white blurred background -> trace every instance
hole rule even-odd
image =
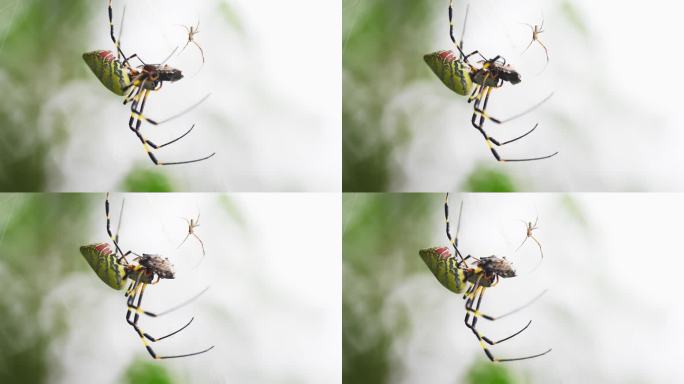
[[[340,189],[341,156],[340,141],[341,68],[340,37],[340,2],[307,0],[257,2],[249,0],[188,2],[173,0],[117,1],[113,2],[115,23],[117,34],[124,6],[126,11],[121,42],[125,54],[136,53],[148,63],[160,63],[178,46],[178,52],[168,61],[169,65],[181,69],[185,77],[179,82],[165,84],[161,91],[151,94],[144,115],[154,119],[169,117],[211,94],[208,100],[182,117],[157,127],[144,124],[143,131],[148,138],[159,144],[178,136],[196,122],[196,129],[181,141],[156,152],[159,161],[174,161],[194,159],[213,152],[218,153],[210,160],[192,165],[163,167],[162,171],[184,191],[332,191]],[[51,163],[48,189],[64,191],[99,191],[116,189],[132,166],[153,168],[138,140],[127,128],[129,112],[119,98],[107,91],[91,73],[88,77],[67,84],[42,107],[39,128],[43,135],[53,135],[58,122],[65,122],[69,135],[64,145],[51,148],[48,158]],[[109,34],[105,0],[89,20],[89,41],[81,50],[114,49]],[[203,48],[206,60],[203,66],[199,50],[191,44],[181,53],[188,36],[182,25],[195,26],[199,21],[199,33],[194,38]],[[77,64],[89,71],[79,56]]]
[[[684,308],[680,301],[681,281],[677,275],[684,265],[681,255],[681,218],[684,211],[684,196],[665,194],[589,194],[567,195],[533,194],[469,194],[451,196],[452,223],[456,222],[459,200],[465,200],[460,237],[461,252],[478,256],[506,256],[515,266],[519,276],[501,280],[498,286],[487,290],[480,310],[495,317],[525,304],[547,288],[547,293],[532,305],[509,317],[495,322],[478,321],[479,330],[494,341],[511,335],[532,319],[531,327],[514,338],[489,349],[499,358],[518,357],[554,348],[550,354],[536,359],[502,364],[515,380],[505,382],[573,383],[682,382],[684,377],[677,364],[684,339]],[[468,382],[465,374],[479,361],[491,366],[473,334],[464,324],[464,300],[441,286],[418,256],[418,249],[448,244],[444,230],[442,195],[432,195],[426,208],[430,224],[422,228],[423,219],[415,215],[405,217],[407,225],[414,223],[414,231],[433,233],[427,238],[407,232],[397,219],[388,231],[397,233],[396,237],[385,237],[383,250],[364,256],[385,267],[373,271],[367,280],[355,259],[354,249],[370,241],[368,237],[353,235],[351,228],[368,219],[364,212],[372,199],[400,202],[384,212],[390,216],[396,211],[408,215],[415,212],[415,195],[370,197],[361,195],[345,203],[344,273],[345,329],[355,329],[346,323],[348,319],[363,319],[364,330],[345,336],[345,347],[363,355],[388,337],[386,382],[399,383],[429,382],[434,383]],[[519,252],[514,252],[525,237],[525,225],[519,220],[532,221],[539,215],[538,228],[534,234],[542,244],[545,257],[540,264],[538,247],[529,239]],[[380,295],[380,306],[371,298]]]
[[[128,194],[126,200],[120,243],[122,248],[167,256],[175,265],[178,277],[147,287],[142,306],[149,311],[162,311],[184,301],[208,286],[209,290],[190,305],[160,318],[142,317],[139,323],[145,332],[160,337],[180,327],[194,315],[195,320],[188,328],[176,335],[152,345],[158,355],[190,353],[215,344],[214,350],[199,356],[160,362],[178,381],[198,383],[231,383],[235,382],[304,383],[340,382],[341,348],[340,204],[337,196],[324,194],[253,194],[249,195],[179,194]],[[48,347],[48,381],[54,383],[92,382],[120,382],[124,372],[135,359],[151,360],[135,332],[124,320],[126,308],[123,292],[110,289],[89,269],[66,274],[42,301],[37,315],[43,332],[52,334]],[[109,241],[105,231],[104,198],[102,194],[102,201],[92,213],[92,230],[83,234],[82,244]],[[201,215],[196,231],[206,246],[206,257],[201,261],[201,248],[191,236],[180,249],[176,248],[188,231],[184,218],[196,217],[199,211]],[[118,215],[122,194],[111,196],[114,221]],[[72,254],[58,257],[82,258],[76,249]]]

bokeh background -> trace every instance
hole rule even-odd
[[[645,5],[637,1],[499,0],[455,1],[455,29],[459,35],[467,2],[471,5],[465,40],[465,51],[480,50],[487,58],[501,54],[522,74],[523,82],[494,91],[488,109],[493,117],[507,118],[530,107],[554,91],[554,96],[536,111],[502,126],[489,123],[485,127],[492,136],[503,141],[524,133],[538,121],[540,127],[525,139],[501,148],[499,153],[509,158],[538,156],[560,151],[554,159],[529,163],[499,164],[493,159],[480,134],[469,124],[473,106],[444,86],[423,61],[423,54],[453,47],[448,34],[447,0],[343,0],[343,187],[345,191],[590,191],[678,191],[684,189],[684,166],[679,145],[683,138],[678,92],[684,84],[682,77],[668,74],[663,63],[682,62],[682,51],[677,49],[676,36],[684,36],[684,26],[679,19],[684,9],[680,2],[658,0]],[[547,66],[543,49],[535,44],[522,54],[532,35],[529,27],[520,23],[539,24],[544,20],[544,31],[539,37],[549,49],[550,61]]]
[[[147,333],[158,337],[177,329],[194,316],[194,322],[179,334],[154,344],[157,354],[184,354],[215,345],[212,351],[195,357],[157,361],[151,359],[133,329],[125,321],[126,306],[123,291],[114,291],[99,280],[78,251],[81,245],[105,241],[104,194],[1,194],[0,203],[0,275],[4,291],[0,299],[0,382],[5,383],[321,383],[341,382],[341,272],[341,217],[339,196],[320,194],[150,194],[125,194],[125,208],[119,240],[124,249],[165,255],[175,264],[177,275],[175,280],[164,280],[146,290],[142,306],[151,311],[162,311],[187,300],[208,286],[209,290],[191,304],[160,318],[141,317],[140,324]],[[201,214],[197,232],[207,248],[203,259],[200,246],[192,237],[177,249],[188,229],[184,218],[196,217]],[[111,198],[115,222],[124,195],[114,194]]]
[[[157,152],[160,161],[190,160],[212,152],[218,153],[211,160],[187,166],[155,167],[127,126],[130,113],[118,97],[103,87],[81,58],[83,53],[99,49],[114,49],[109,37],[106,0],[92,1],[0,0],[0,87],[4,94],[0,109],[0,191],[103,191],[107,190],[156,191],[338,191],[341,185],[340,109],[341,99],[340,67],[341,4],[337,1],[306,0],[257,2],[248,0],[218,0],[191,2],[176,0],[114,1],[114,21],[118,31],[125,6],[126,10],[121,41],[125,53],[138,53],[145,62],[161,63],[176,47],[180,48],[167,63],[182,70],[186,78],[166,86],[149,97],[145,115],[156,120],[169,117],[211,94],[208,100],[184,116],[157,127],[144,125],[145,136],[160,144],[185,132],[195,122],[197,128],[183,140]],[[183,26],[198,24],[200,33],[194,37],[204,50],[206,61],[203,66],[199,50],[191,45],[181,52],[188,36]]]
[[[684,208],[683,196],[663,194],[451,194],[452,220],[455,224],[459,201],[465,201],[459,239],[462,252],[476,256],[507,256],[520,276],[503,280],[485,294],[481,311],[496,316],[527,303],[545,289],[549,290],[537,301],[515,315],[493,322],[480,320],[477,327],[493,341],[508,336],[533,320],[526,332],[490,349],[497,357],[518,357],[554,348],[548,355],[531,360],[491,365],[471,331],[464,326],[464,300],[442,287],[417,254],[419,249],[449,244],[444,231],[443,194],[345,194],[343,204],[343,382],[364,383],[615,383],[682,382],[684,375],[678,367],[684,335],[684,316],[677,273],[682,268],[681,219]],[[541,262],[536,244],[529,240],[518,252],[514,252],[526,235],[523,222],[539,218],[538,228],[534,233],[543,246],[544,258]]]

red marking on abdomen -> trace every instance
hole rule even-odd
[[[108,243],[102,243],[96,246],[95,245],[95,250],[100,253],[104,253],[104,254],[108,255],[112,253]]]
[[[440,51],[437,53],[439,57],[447,61],[451,61],[456,60],[456,58],[452,51]]]
[[[101,51],[98,53],[98,57],[99,56],[105,60],[110,61],[112,61],[116,59],[112,52],[110,51]]]
[[[447,259],[451,257],[451,255],[449,249],[446,247],[440,247],[435,250],[438,253],[442,259]]]

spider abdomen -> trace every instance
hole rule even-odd
[[[128,85],[130,83],[130,79],[128,71],[124,66],[111,51],[101,50],[83,53],[83,58],[91,70],[107,89],[120,96],[124,96]]]
[[[460,59],[452,51],[438,51],[436,52],[424,55],[424,59],[427,64],[432,70],[448,88],[460,95],[468,95],[471,91],[473,82],[470,75],[470,69],[468,65]]]
[[[107,243],[98,243],[80,247],[80,252],[100,279],[112,288],[119,290],[123,289],[126,283],[127,273],[124,265],[119,262],[116,256]]]
[[[444,247],[433,247],[435,248],[424,249],[419,251],[420,256],[437,279],[445,288],[455,293],[460,293],[464,292],[466,285],[466,278],[463,269],[457,266],[458,260],[450,252],[448,248]]]

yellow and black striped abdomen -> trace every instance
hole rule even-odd
[[[126,283],[127,278],[125,266],[118,261],[115,253],[112,252],[108,244],[103,243],[93,244],[80,247],[80,251],[91,267],[102,281],[112,288],[119,290],[123,289]]]
[[[105,87],[114,93],[120,96],[124,95],[126,91],[126,87],[130,82],[130,78],[127,70],[111,51],[106,51],[100,50],[83,54],[83,59]]]
[[[457,260],[450,252],[448,248],[444,247],[436,247],[418,251],[420,256],[441,284],[446,288],[455,293],[461,293],[465,291],[466,285],[466,281],[464,271],[457,267]]]
[[[470,68],[451,51],[438,51],[424,56],[425,62],[447,87],[459,95],[469,95],[472,88],[472,80],[470,74]]]

